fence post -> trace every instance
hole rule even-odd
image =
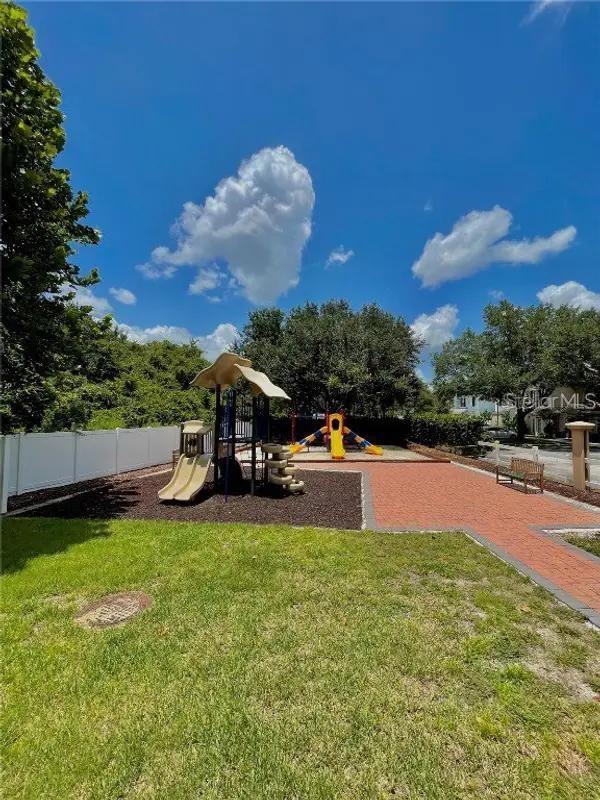
[[[119,437],[120,429],[118,426],[115,430],[115,474],[118,475],[120,474],[119,459]]]
[[[24,438],[25,434],[23,432],[19,432],[16,439],[17,445],[17,457],[16,480],[16,487],[15,494],[19,495],[20,493],[22,482],[21,478],[22,474],[22,467],[23,463],[22,454],[22,445]]]
[[[73,440],[73,483],[77,483],[77,471],[78,449],[78,435],[74,422],[71,429]]]
[[[5,514],[7,510],[7,505],[9,490],[10,477],[9,473],[10,459],[10,440],[8,435],[2,435],[2,458],[1,463],[2,473],[0,477],[0,513]]]
[[[500,441],[495,439],[494,443],[495,461],[496,465],[500,465]]]

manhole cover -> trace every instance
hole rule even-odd
[[[151,603],[151,598],[143,592],[125,592],[106,596],[82,609],[75,617],[75,621],[86,627],[95,629],[116,626],[122,624],[148,607]]]

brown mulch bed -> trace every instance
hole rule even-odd
[[[32,491],[17,495],[8,498],[7,508],[8,512],[79,492],[110,485],[116,482],[125,481],[165,470],[171,467],[171,463],[125,472],[117,476],[101,477],[61,486]]]
[[[250,494],[247,482],[225,500],[223,494],[212,494],[212,484],[208,484],[192,503],[159,503],[157,493],[169,480],[168,474],[139,478],[113,480],[73,498],[55,503],[29,512],[24,512],[24,516],[87,519],[151,519],[208,522],[240,522],[264,524],[283,524],[360,530],[362,524],[361,475],[321,470],[307,470],[298,473],[299,478],[305,482],[305,494],[289,494],[276,487],[261,487],[253,498]]]
[[[495,474],[495,466],[486,460],[447,453],[447,452],[415,443],[408,443],[407,448],[412,451],[427,456],[436,457],[445,456],[458,463],[473,467]],[[600,507],[600,492],[590,489],[583,492],[568,484],[566,484],[544,477],[544,486],[547,490],[568,498]]]

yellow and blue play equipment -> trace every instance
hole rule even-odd
[[[346,456],[344,442],[355,445],[365,452],[377,456],[383,455],[383,448],[374,445],[345,426],[343,413],[333,413],[327,415],[326,424],[312,434],[297,442],[290,445],[291,454],[297,453],[313,444],[324,444],[328,436],[330,454],[333,460],[343,460]]]

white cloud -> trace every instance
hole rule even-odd
[[[193,282],[189,285],[188,290],[189,294],[196,295],[204,294],[208,291],[213,290],[219,286],[223,278],[222,274],[215,266],[207,268],[202,268],[198,269],[196,276]]]
[[[414,333],[425,342],[426,347],[432,350],[439,349],[444,343],[453,338],[457,326],[459,322],[458,309],[455,305],[449,304],[437,308],[432,314],[422,314],[415,319],[411,326]]]
[[[115,287],[109,289],[109,293],[119,302],[126,305],[132,305],[136,303],[137,299],[135,294],[131,291],[125,288],[113,288]]]
[[[488,291],[488,295],[493,299],[497,301],[498,301],[502,300],[505,296],[504,290],[492,289]]]
[[[428,199],[425,204],[423,208],[424,212],[429,212],[433,211],[433,205],[431,199]]]
[[[346,264],[355,254],[353,250],[345,250],[342,244],[340,246],[331,251],[327,259],[325,266],[328,267],[334,264]]]
[[[176,272],[176,268],[173,266],[148,262],[136,265],[135,269],[142,273],[143,276],[151,280],[156,280],[162,278],[171,278]],[[167,248],[156,248],[154,252],[161,250]]]
[[[72,286],[68,284],[64,284],[61,290],[63,294],[75,293],[71,301],[76,305],[82,307],[91,307],[93,317],[100,317],[104,316],[112,311],[112,306],[107,298],[95,295],[93,291],[90,287],[82,286]]]
[[[530,10],[524,18],[522,23],[529,24],[535,20],[546,11],[551,10],[559,12],[558,19],[560,24],[563,24],[570,10],[571,0],[535,0],[532,4]]]
[[[564,251],[576,237],[576,229],[573,225],[556,231],[548,237],[537,237],[533,239],[511,240],[505,238],[512,224],[512,214],[498,205],[488,211],[472,211],[459,219],[447,235],[437,232],[426,244],[420,257],[412,266],[413,275],[420,278],[424,287],[432,287],[448,281],[460,279],[485,269],[493,263],[532,264],[538,262],[547,255]]]
[[[182,213],[171,230],[177,242],[173,251],[164,246],[155,248],[148,263],[137,266],[148,278],[171,277],[175,269],[184,266],[205,267],[214,260],[223,261],[241,288],[242,294],[255,304],[271,302],[298,283],[303,249],[311,233],[311,223],[315,197],[310,174],[286,147],[262,149],[240,165],[237,175],[223,179],[202,206],[190,201],[184,204]]]
[[[194,335],[185,327],[162,325],[146,328],[128,325],[124,323],[117,323],[117,328],[131,340],[141,343],[146,343],[152,341],[170,341],[176,344],[185,344],[194,341],[204,352],[206,358],[212,362],[221,352],[229,350],[239,335],[237,328],[232,323],[222,323],[217,326],[212,333],[205,335]]]
[[[536,294],[541,303],[551,305],[556,307],[564,305],[582,309],[595,309],[600,310],[600,293],[592,291],[580,283],[573,281],[569,281],[559,285],[549,285]]]

